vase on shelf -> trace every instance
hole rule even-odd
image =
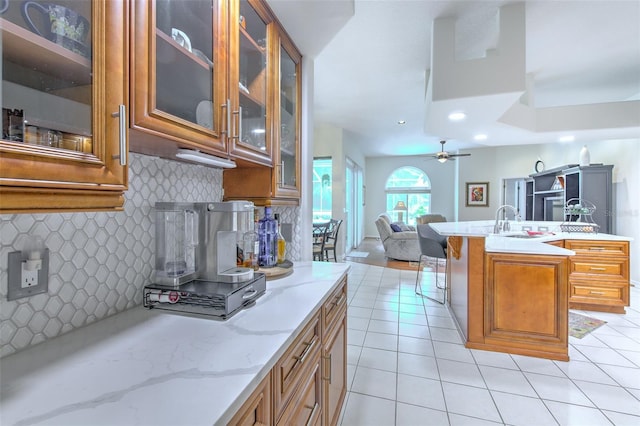
[[[586,145],[584,145],[580,151],[579,158],[579,164],[581,167],[585,167],[590,165],[590,153]]]

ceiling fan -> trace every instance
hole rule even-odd
[[[442,148],[440,152],[434,153],[436,154],[429,156],[437,160],[442,163],[446,162],[448,160],[452,160],[452,161],[457,157],[469,156],[472,155],[468,153],[462,154],[451,154],[444,150],[444,146],[446,142],[445,140],[440,141]]]

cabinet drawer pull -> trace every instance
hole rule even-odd
[[[590,294],[599,295],[603,295],[607,294],[605,292],[597,291],[592,291],[592,290],[588,293]]]
[[[119,119],[119,155],[113,155],[112,158],[114,159],[119,158],[121,167],[127,165],[127,150],[126,131],[127,127],[126,120],[126,108],[124,104],[120,104],[118,108],[118,112],[111,113],[111,116],[115,118],[118,117]]]
[[[603,247],[590,247],[589,250],[592,251],[603,251],[606,249]]]
[[[336,307],[341,305],[344,301],[345,297],[344,293],[341,293],[340,297],[336,298],[338,299],[331,303],[336,306]]]
[[[327,377],[322,377],[322,379],[329,382],[330,385],[331,383],[332,371],[331,373],[332,366],[331,359],[332,355],[330,352],[329,356],[322,356],[323,359],[327,361],[328,361],[328,365],[327,372],[328,372]]]
[[[293,358],[300,362],[300,364],[302,364],[316,342],[316,340],[311,341],[313,342],[303,342],[306,346],[306,348],[304,352],[299,356],[294,355]]]
[[[314,417],[314,415],[319,406],[320,405],[316,402],[313,407],[308,405],[305,405],[305,408],[311,409],[311,411],[310,415],[306,424],[308,426],[312,424],[312,421]]]
[[[602,267],[591,267],[590,270],[597,271],[606,271],[606,268]]]

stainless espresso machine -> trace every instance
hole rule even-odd
[[[246,234],[254,232],[254,204],[247,201],[231,201],[233,202],[189,203],[157,202],[155,207],[156,251],[154,283],[144,287],[144,307],[208,315],[225,319],[251,304],[266,291],[266,276],[242,265],[239,260]]]

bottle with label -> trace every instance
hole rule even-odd
[[[279,219],[279,215],[275,214],[276,218],[277,226],[277,263],[279,264],[284,263],[285,259],[286,249],[286,242],[281,232],[281,224]]]
[[[257,270],[259,269],[258,261],[259,251],[258,224],[259,217],[256,209],[254,213],[254,227],[245,233],[243,237],[243,247],[244,259],[243,266]]]
[[[277,260],[277,224],[275,220],[271,215],[271,206],[265,206],[265,214],[263,218],[259,220],[258,232],[259,244],[259,253],[258,262],[260,267],[265,267],[267,268],[276,266]]]

